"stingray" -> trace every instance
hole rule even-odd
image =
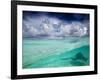
[[[72,59],[73,60],[78,60],[87,61],[87,58],[80,52],[76,54]]]
[[[87,62],[86,61],[78,60],[72,60],[70,63],[75,66],[83,66],[87,65]]]
[[[70,60],[70,63],[75,66],[82,66],[87,65],[87,61],[88,59],[80,52],[71,57],[67,58],[65,57],[66,58],[62,58],[62,60]]]
[[[80,52],[75,55],[71,57],[68,58],[64,57],[66,58],[62,58],[62,60],[70,60],[68,59],[73,60],[78,60],[87,61],[87,58]]]

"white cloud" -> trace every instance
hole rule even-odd
[[[45,16],[41,16],[43,17],[28,17],[27,20],[23,20],[23,35],[26,37],[31,37],[36,36],[45,37],[45,36],[49,38],[60,38],[68,36],[85,36],[89,34],[89,22],[87,21],[81,22],[77,21],[73,21],[69,23],[65,21],[63,21],[59,19]]]

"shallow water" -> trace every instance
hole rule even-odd
[[[23,68],[39,68],[56,67],[66,67],[71,66],[69,67],[76,66],[85,66],[89,65],[89,52],[90,54],[89,47],[89,38],[87,37],[70,37],[65,39],[59,40],[49,40],[43,39],[39,40],[27,39],[23,39],[23,47],[22,64]]]

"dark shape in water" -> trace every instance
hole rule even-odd
[[[71,57],[67,58],[62,58],[62,60],[70,60],[70,63],[74,66],[83,66],[87,65],[87,61],[88,59],[80,52],[75,55]]]
[[[87,59],[88,58],[84,57],[84,55],[80,52],[75,55],[71,57],[66,57],[61,59],[64,60],[70,60],[68,59],[75,60],[82,60],[87,61]]]
[[[71,64],[75,66],[83,66],[87,65],[87,58],[80,52],[76,54],[72,59]]]
[[[76,54],[72,59],[73,60],[80,60],[87,61],[87,58],[80,52]]]
[[[71,63],[73,66],[83,66],[87,65],[87,62],[86,61],[78,60],[72,60]]]

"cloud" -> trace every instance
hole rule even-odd
[[[46,38],[50,39],[54,38],[52,39],[62,38],[70,36],[80,36],[78,37],[83,36],[88,36],[89,34],[89,22],[88,20],[82,21],[73,21],[69,22],[67,21],[61,20],[57,18],[46,16],[40,16],[36,17],[27,17],[27,19],[23,19],[23,37],[38,38]]]

